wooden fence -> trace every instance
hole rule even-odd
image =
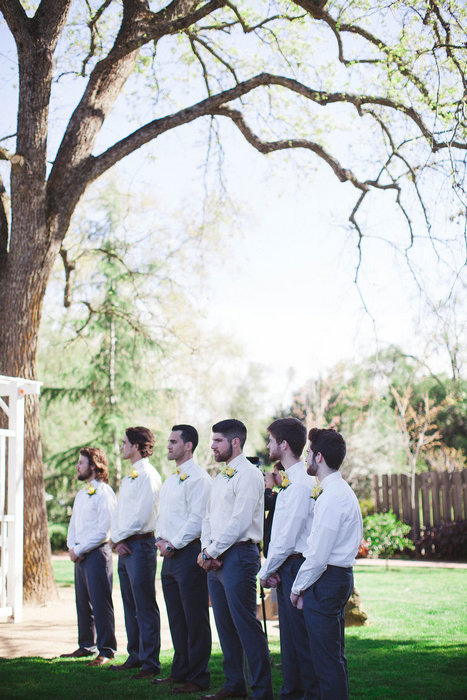
[[[455,521],[467,520],[467,468],[461,471],[445,472],[437,472],[433,471],[417,474],[415,478],[415,509],[412,508],[412,479],[410,475],[396,474],[377,476],[373,475],[374,499],[377,512],[386,512],[391,509],[398,518],[412,527],[411,536],[417,538],[421,529]]]

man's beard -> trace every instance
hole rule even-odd
[[[233,453],[232,443],[229,443],[229,449],[224,452],[219,452],[217,456],[215,456],[215,461],[218,462],[225,462],[231,458]]]
[[[314,457],[313,457],[312,461],[310,465],[307,465],[307,474],[311,476],[316,476],[318,469],[318,465]]]
[[[90,467],[89,466],[86,473],[80,473],[78,476],[78,480],[84,481],[88,479],[92,474],[92,471]]]

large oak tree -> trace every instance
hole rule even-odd
[[[0,9],[17,45],[19,90],[16,140],[5,141],[0,155],[11,167],[10,185],[1,186],[0,225],[0,373],[36,379],[37,340],[44,295],[54,262],[60,253],[72,216],[86,189],[116,163],[166,133],[194,121],[231,122],[251,146],[264,154],[296,148],[325,163],[340,182],[355,190],[355,202],[348,216],[361,252],[366,233],[359,216],[371,196],[384,192],[400,213],[406,229],[402,253],[409,264],[412,247],[425,235],[438,255],[443,246],[443,234],[434,229],[430,203],[434,187],[453,194],[453,218],[465,208],[464,175],[466,147],[466,12],[462,0],[371,0],[268,0],[151,0],[43,0],[39,3],[0,0]],[[52,587],[44,497],[37,398],[27,404],[25,468],[25,597],[46,598]],[[99,134],[106,134],[106,121],[123,89],[134,81],[140,90],[144,65],[150,70],[157,95],[151,120],[140,124],[106,147],[97,147]],[[61,123],[66,125],[58,140],[56,127],[51,133],[49,114],[52,92],[66,83],[72,72],[83,91],[75,109]],[[169,87],[183,74],[188,74],[185,95]],[[344,149],[342,141],[360,139],[362,148]],[[169,46],[178,67],[163,58]],[[343,125],[349,125],[349,136],[343,139]]]

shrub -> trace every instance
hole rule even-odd
[[[414,549],[414,543],[406,537],[411,527],[398,520],[393,512],[389,512],[370,515],[364,518],[364,538],[367,542],[370,556],[378,558],[382,557],[387,559],[396,552],[406,549]]]
[[[49,536],[52,552],[62,551],[67,549],[67,527],[62,524],[49,524]]]
[[[421,534],[419,539],[415,543],[417,553],[421,556],[430,559],[437,559],[467,561],[467,521],[443,523],[439,526],[425,529]]]
[[[359,502],[362,515],[363,519],[370,515],[373,515],[375,512],[375,505],[372,499],[368,498],[364,499],[363,499]]]

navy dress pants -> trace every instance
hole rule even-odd
[[[100,655],[112,658],[115,653],[117,646],[115,635],[114,611],[112,599],[113,572],[112,565],[112,555],[110,546],[106,543],[85,554],[83,562],[75,562],[75,593],[78,623],[78,643],[80,648],[93,652],[96,650],[96,644]]]
[[[347,662],[345,655],[345,606],[351,594],[353,587],[353,569],[327,565],[327,569],[317,581],[303,593],[304,603],[303,612],[310,642],[310,650],[311,662],[319,681],[320,691],[320,700],[347,700],[349,696]]]
[[[291,587],[304,558],[300,557],[289,557],[281,566],[278,571],[282,580],[277,589],[280,635],[281,657],[281,666],[283,681],[278,700],[319,700],[319,683],[310,659],[309,642],[303,611],[294,607],[290,600]]]
[[[122,596],[127,637],[128,662],[132,664],[141,663],[142,670],[150,670],[157,675],[161,668],[159,659],[160,645],[160,616],[155,594],[156,554],[155,541],[154,537],[143,539],[124,541],[131,550],[131,555],[119,556],[118,569]]]
[[[223,653],[223,668],[225,677],[224,690],[243,695],[247,694],[247,683],[245,657],[248,662],[249,675],[252,697],[258,700],[273,700],[269,652],[266,638],[259,621],[256,617],[256,575],[259,570],[260,558],[257,544],[235,544],[222,555],[223,564],[222,568],[208,573],[208,585],[218,633]]]
[[[171,676],[179,681],[190,681],[205,689],[210,685],[210,676],[208,664],[211,652],[211,632],[209,616],[209,599],[206,572],[197,565],[197,558],[200,552],[200,541],[196,540],[182,549],[176,550],[173,558],[164,558],[161,577],[174,651]]]

